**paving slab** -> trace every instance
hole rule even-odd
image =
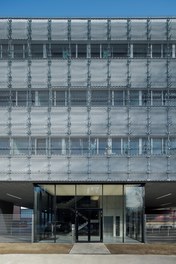
[[[71,248],[70,254],[93,254],[91,255],[98,254],[110,254],[110,253],[106,246],[102,243],[76,243],[75,245],[74,243],[72,250]]]
[[[95,264],[99,263],[104,264],[142,264],[175,264],[176,262],[176,256],[170,255],[172,256],[140,255],[110,255],[112,254],[106,255],[93,255],[71,254],[17,254],[10,254],[6,255],[0,255],[0,263],[3,264],[38,264],[77,264],[81,263],[88,264]]]

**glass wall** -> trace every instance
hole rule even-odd
[[[104,184],[42,184],[34,186],[35,222],[35,241],[55,242],[60,243],[87,242],[123,243],[143,242],[143,215],[144,211],[143,208],[144,188],[140,185]]]

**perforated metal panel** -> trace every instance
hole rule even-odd
[[[64,20],[60,19],[62,20],[52,20],[51,27],[51,34],[52,40],[68,40],[68,21],[63,19]]]
[[[167,35],[166,34],[166,19],[152,19],[150,20],[151,30],[151,39],[154,40],[166,40]]]
[[[63,86],[67,86],[68,78],[68,68],[67,61],[62,60],[60,61],[52,61],[51,68],[51,82],[53,87]]]
[[[43,135],[47,135],[48,128],[47,117],[47,109],[43,110],[45,109],[38,109],[38,110],[34,108],[33,110],[32,108],[31,115],[31,131],[32,135],[37,135],[41,136]]]
[[[67,125],[68,116],[67,109],[64,109],[60,108],[56,110],[54,109],[51,110],[51,131],[52,135],[64,135],[66,134],[68,130]]]
[[[94,40],[107,40],[107,20],[91,20],[91,39]]]
[[[71,85],[74,86],[87,86],[87,63],[84,59],[84,61],[80,60],[72,60],[71,65]]]
[[[90,67],[91,81],[91,85],[94,86],[107,86],[107,63],[106,61],[98,60],[92,60],[91,63]]]
[[[32,61],[31,68],[32,82],[31,80],[32,88],[36,88],[40,87],[41,88],[45,88],[47,84],[47,82],[48,66],[47,61],[43,61],[37,60],[36,61]]]
[[[151,83],[152,87],[167,87],[166,78],[166,60],[162,59],[164,60],[155,59],[157,60],[151,61],[151,69],[150,67],[151,75]]]
[[[43,20],[37,19],[32,19],[32,40],[47,40],[48,38],[48,20],[41,19]]]
[[[127,40],[127,20],[122,20],[118,19],[120,20],[111,20],[111,39],[114,40]]]
[[[0,39],[8,39],[8,20],[6,19],[0,19]]]
[[[20,109],[13,109],[11,116],[11,131],[13,136],[27,136],[27,111],[24,111],[24,108],[22,112]]]
[[[27,78],[28,70],[28,66],[26,61],[16,61],[18,62],[13,61],[12,64],[12,87],[15,88],[23,88],[23,89],[27,88]]]
[[[28,20],[20,19],[12,19],[12,39],[27,39],[28,27],[27,29],[28,25]]]
[[[172,40],[175,40],[176,38],[176,19],[170,19],[170,23],[171,27],[170,34]]]
[[[143,87],[144,89],[147,85],[147,67],[146,60],[144,60],[138,59],[140,60],[135,60],[131,61],[130,67],[131,79],[131,86],[135,88],[135,87],[138,88]]]
[[[0,61],[0,88],[7,88],[8,82],[7,84],[8,80],[8,65],[7,61]]]
[[[147,40],[147,20],[145,19],[132,19],[131,22],[131,39],[134,40]]]
[[[71,39],[74,40],[86,40],[88,35],[88,22],[87,20],[83,20],[75,19],[76,20],[71,20]]]
[[[111,86],[126,86],[127,84],[127,62],[124,58],[124,60],[119,59],[115,60],[116,59],[112,60],[110,66],[111,82]]]

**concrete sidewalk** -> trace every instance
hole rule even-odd
[[[176,256],[172,256],[144,255],[84,255],[64,254],[66,255],[60,254],[10,254],[0,255],[0,263],[3,264],[38,264],[77,264],[81,263],[88,264],[95,264],[99,263],[104,264],[148,264],[175,264],[176,262]]]

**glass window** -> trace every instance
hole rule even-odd
[[[123,57],[127,57],[128,55],[128,45],[126,44],[112,44],[111,47],[112,58]]]
[[[170,90],[169,96],[169,100],[170,106],[176,106],[176,91],[174,91]]]
[[[71,44],[71,56],[72,58],[76,58],[77,56],[76,48],[76,44]]]
[[[170,153],[171,155],[175,155],[176,153],[176,139],[175,138],[171,138],[173,139],[170,139]]]
[[[162,139],[160,138],[153,138],[151,142],[152,142],[152,148],[151,146],[152,152],[152,154],[157,154],[155,155],[160,154],[162,154]]]
[[[125,101],[124,98],[125,100],[124,96],[124,92],[122,91],[114,91],[114,106],[121,106],[125,105]]]
[[[53,105],[56,106],[61,106],[59,107],[63,106],[67,106],[68,99],[67,98],[67,92],[65,91],[53,91]]]
[[[32,58],[43,58],[43,44],[31,44],[31,52]]]
[[[37,139],[33,138],[32,141],[32,154],[37,155],[46,155],[47,151],[46,146],[46,139],[44,138]]]
[[[0,155],[9,155],[10,153],[10,142],[8,138],[0,138]]]
[[[139,104],[139,91],[130,91],[130,105],[134,106],[138,106]]]
[[[155,58],[161,58],[162,57],[161,46],[162,48],[161,44],[153,44],[152,47],[152,57]]]
[[[28,138],[20,138],[16,139],[13,139],[13,154],[16,155],[28,155],[28,147],[29,143]]]
[[[113,138],[112,141],[112,154],[121,155],[121,139],[119,138]]]
[[[51,44],[51,54],[52,58],[58,58],[67,59],[69,56],[69,45],[67,44]]]
[[[27,105],[27,95],[26,91],[13,91],[12,94],[12,105],[14,106],[18,106],[23,107]]]
[[[97,153],[97,139],[95,138],[91,138],[90,141],[90,154],[92,155],[96,155]]]
[[[143,58],[147,57],[148,49],[148,48],[147,44],[134,44],[133,47],[133,56],[134,58],[138,58],[143,57]]]
[[[71,105],[74,106],[86,106],[86,91],[71,91]]]
[[[78,53],[78,58],[87,58],[87,45],[85,44],[79,44],[77,45]]]
[[[99,154],[102,155],[108,154],[108,150],[107,139],[105,138],[99,138]]]
[[[66,142],[62,142],[62,139],[60,138],[51,138],[51,155],[59,155],[63,154],[62,151],[62,144],[64,149],[64,143]]]
[[[14,58],[17,59],[24,59],[26,56],[26,45],[20,44],[14,44]]]
[[[91,47],[91,58],[100,58],[100,44],[92,44]]]
[[[131,139],[130,142],[130,154],[133,155],[138,155],[139,153],[139,139]]]
[[[92,106],[107,106],[108,102],[108,91],[98,91],[100,90],[96,91],[95,90],[93,91],[92,92],[91,102],[92,100]]]
[[[162,91],[152,91],[152,105],[155,106],[162,106]]]
[[[72,138],[71,141],[71,154],[74,155],[82,155],[87,153],[88,147],[88,143],[87,139]]]
[[[151,105],[151,92],[143,91],[142,92],[142,105],[144,106]]]
[[[1,91],[0,94],[0,107],[5,107],[9,105],[9,91]]]
[[[107,44],[102,44],[102,56],[100,56],[104,59],[108,58],[110,55],[109,49]]]
[[[142,154],[146,155],[148,152],[148,147],[149,147],[148,143],[148,139],[144,138],[142,140]]]
[[[164,58],[168,57],[172,57],[172,44],[167,44],[169,45],[165,44],[163,46],[163,56]]]
[[[49,100],[49,96],[48,91],[38,91],[38,96],[37,100],[38,98],[37,103],[36,105],[39,106],[48,106]]]
[[[122,140],[123,144],[123,153],[124,155],[128,155],[129,151],[128,153],[129,145],[128,139],[124,139]]]
[[[1,47],[1,58],[3,59],[7,59],[8,57],[8,44],[2,44]]]

